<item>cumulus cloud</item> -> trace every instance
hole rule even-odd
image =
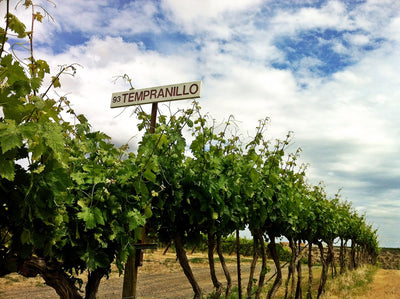
[[[292,35],[304,30],[311,30],[316,28],[335,29],[341,30],[345,28],[351,28],[353,27],[352,23],[347,14],[344,3],[337,1],[330,1],[321,8],[308,7],[294,10],[285,10],[287,9],[278,10],[275,16],[271,20],[271,24],[275,32],[280,35],[283,34],[287,34]]]
[[[228,0],[214,1],[210,0],[200,1],[192,0],[184,1],[162,0],[162,7],[166,10],[164,11],[170,12],[171,16],[177,23],[181,23],[185,29],[194,30],[197,28],[201,28],[211,21],[215,21],[219,18],[226,14],[248,13],[249,9],[256,7],[263,1],[259,0],[242,1],[238,0]]]

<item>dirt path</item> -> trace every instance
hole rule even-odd
[[[138,286],[137,293],[138,299],[163,298],[193,298],[193,291],[187,279],[181,270],[180,272],[172,272],[168,274],[164,273],[160,274],[146,274],[144,273],[138,277]],[[194,274],[199,284],[203,290],[203,294],[206,295],[212,292],[213,288],[210,276],[209,269],[204,267],[198,267],[194,266],[193,269]],[[108,288],[106,281],[100,290],[101,296],[100,298],[106,299],[107,298],[120,298],[118,297],[113,297],[112,287]],[[233,285],[237,285],[236,270],[234,266],[230,266],[229,269],[232,276]],[[220,281],[225,284],[225,278],[222,270],[217,270],[217,275]],[[248,274],[243,276],[243,284],[245,278],[247,282]],[[242,270],[246,273],[248,273],[247,266]]]
[[[163,298],[193,298],[193,292],[190,285],[182,271],[176,271],[174,270],[169,273],[139,273],[137,289],[137,299]],[[5,299],[18,298],[36,299],[43,298],[58,298],[54,290],[48,286],[36,284],[31,286],[26,286],[19,288],[12,288],[1,290],[0,297]],[[101,282],[97,298],[100,299],[121,299],[123,281],[122,277],[113,276],[109,279]],[[193,272],[205,295],[213,291],[213,289],[208,268],[203,266],[193,266]],[[233,285],[237,285],[236,270],[234,266],[230,266]],[[243,279],[244,288],[246,286],[248,275],[248,267],[244,266],[242,270],[244,272]],[[225,283],[225,279],[222,270],[218,270],[217,274],[221,282]]]
[[[375,274],[372,283],[368,285],[365,293],[361,296],[354,297],[354,298],[375,299],[381,298],[388,299],[396,299],[400,298],[400,271],[396,270],[389,270],[379,269]]]

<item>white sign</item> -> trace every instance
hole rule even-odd
[[[126,106],[146,104],[150,103],[159,102],[178,100],[199,98],[201,91],[201,81],[193,81],[195,82],[180,83],[178,84],[154,87],[143,89],[134,89],[127,91],[122,92],[112,93],[111,108],[123,107]]]

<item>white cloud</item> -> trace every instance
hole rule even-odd
[[[344,3],[337,1],[330,1],[320,9],[316,8],[304,8],[294,11],[288,11],[284,10],[280,11],[272,18],[271,23],[274,28],[275,33],[292,35],[304,30],[310,30],[323,28],[324,29],[334,28],[337,29],[353,28],[352,23],[346,12]]]
[[[160,28],[155,16],[158,12],[158,9],[154,3],[150,1],[135,1],[129,3],[120,10],[114,10],[110,11],[110,18],[106,21],[110,23],[107,25],[105,33],[113,35],[120,34],[126,34],[130,35],[132,34],[149,32],[156,33],[160,33],[163,28]]]
[[[161,7],[168,16],[170,21],[178,25],[180,31],[190,34],[205,34],[212,38],[229,39],[236,33],[235,28],[237,24],[242,23],[243,19],[247,20],[258,10],[258,6],[264,1],[260,0],[253,0],[247,1],[233,0],[223,0],[219,1],[205,0],[207,1],[191,0],[186,1],[162,0]]]
[[[385,37],[391,40],[393,40],[399,42],[400,40],[400,17],[395,17],[397,18],[393,18],[390,23],[387,27],[383,28],[383,32],[385,33]]]
[[[247,1],[235,0],[222,0],[218,1],[208,0],[162,0],[162,7],[166,10],[170,10],[174,17],[177,18],[177,22],[183,22],[187,25],[189,25],[193,22],[201,21],[206,22],[227,13],[233,13],[246,12],[250,9],[252,9],[262,3],[262,0],[251,0]]]
[[[56,8],[51,9],[51,13],[55,18],[56,22],[56,26],[64,31],[80,31],[88,33],[97,32],[101,30],[101,25],[104,20],[112,16],[107,16],[108,10],[107,8],[108,0],[91,0],[81,1],[77,0],[61,1],[59,0],[54,2],[56,3]],[[47,4],[48,8],[51,5]]]

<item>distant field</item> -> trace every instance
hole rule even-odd
[[[400,248],[381,248],[381,251],[378,260],[380,267],[384,269],[393,269],[400,270]]]

